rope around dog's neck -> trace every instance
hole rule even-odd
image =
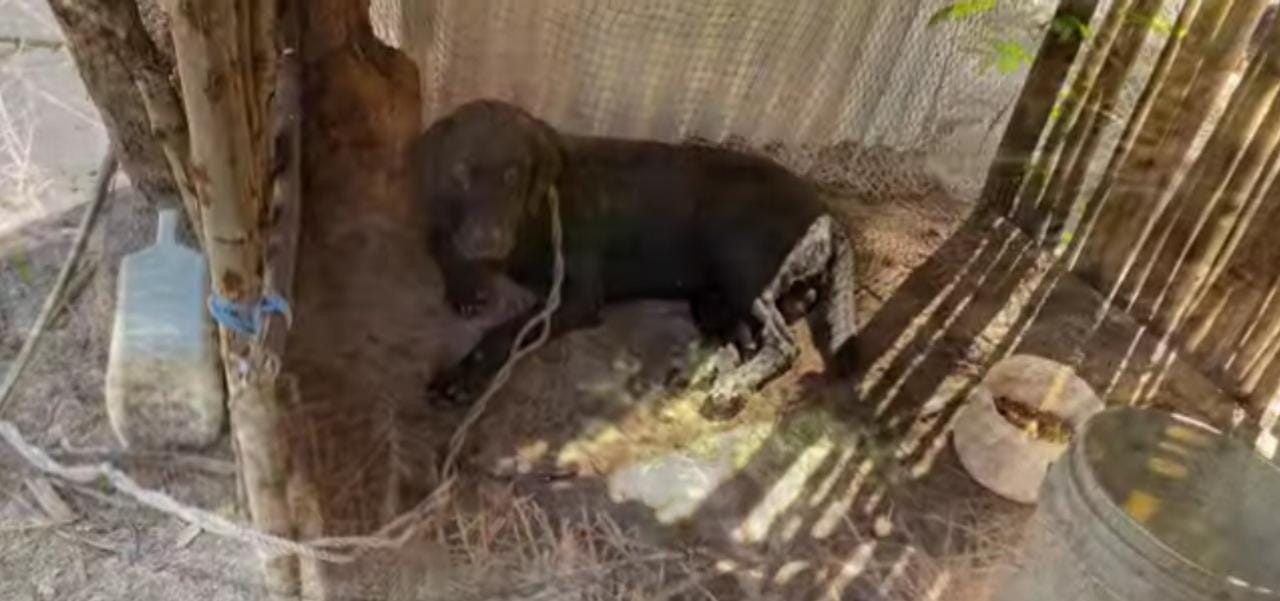
[[[525,357],[545,344],[551,334],[551,318],[560,305],[562,286],[565,274],[565,264],[562,245],[562,227],[557,188],[553,184],[548,191],[547,198],[550,214],[553,261],[551,286],[542,309],[525,323],[513,342],[506,360],[496,373],[483,393],[476,400],[451,438],[448,453],[442,465],[442,481],[451,481],[457,474],[457,460],[465,444],[467,434],[484,412],[489,401],[507,381],[515,365]],[[526,346],[525,341],[540,325],[539,334]]]

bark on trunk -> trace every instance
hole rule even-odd
[[[1217,194],[1205,197],[1205,202],[1185,247],[1185,260],[1174,264],[1183,268],[1175,271],[1168,302],[1162,315],[1162,321],[1174,328],[1180,325],[1203,288],[1212,283],[1210,276],[1249,202],[1253,190],[1263,176],[1273,152],[1280,140],[1280,102],[1275,101],[1280,88],[1280,36],[1274,36],[1275,44],[1267,49],[1261,59],[1262,67],[1248,92],[1260,96],[1256,108],[1242,119],[1229,124],[1232,145],[1228,150],[1232,160],[1231,169],[1224,171],[1205,171],[1217,180],[1224,181],[1223,174],[1231,174],[1229,181],[1216,187]],[[1209,230],[1202,232],[1202,226],[1206,224]]]
[[[50,4],[68,38],[80,72],[121,155],[123,167],[134,183],[154,202],[165,202],[175,194],[180,197],[197,242],[204,247],[199,208],[191,178],[187,123],[178,91],[171,82],[174,75],[172,58],[166,46],[157,46],[137,3],[131,1],[119,2],[96,1],[73,3],[63,0],[50,0]],[[153,14],[150,19],[152,29],[161,26]]]
[[[121,28],[137,28],[150,44],[141,20],[112,23],[111,13],[122,10],[138,15],[132,2],[111,3],[104,0],[49,0],[49,5],[67,41],[67,45],[89,94],[97,108],[112,141],[118,150],[122,168],[132,182],[154,203],[174,196],[179,192],[161,143],[153,133],[153,127],[140,90],[134,83],[134,73],[140,70],[161,68],[160,76],[166,78],[172,73],[166,66],[151,59],[158,55],[158,50],[150,57],[139,57],[126,39],[138,33]]]

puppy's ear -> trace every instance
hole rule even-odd
[[[528,137],[529,164],[531,169],[526,199],[528,209],[532,215],[538,215],[545,204],[549,188],[561,180],[565,167],[565,154],[562,141],[558,133],[548,124],[527,114],[522,114],[519,127]]]

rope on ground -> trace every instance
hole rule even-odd
[[[565,272],[562,242],[562,228],[558,193],[553,186],[548,192],[553,254],[553,281],[543,308],[526,322],[515,339],[507,358],[483,393],[476,401],[450,440],[449,450],[442,467],[443,482],[411,510],[398,516],[370,535],[322,538],[301,542],[276,536],[249,526],[240,525],[220,515],[181,502],[166,493],[144,487],[110,463],[67,466],[53,459],[43,450],[27,442],[15,424],[0,419],[0,437],[34,468],[50,475],[83,485],[94,485],[104,481],[117,491],[154,510],[174,517],[212,534],[252,545],[273,554],[291,554],[333,563],[350,563],[369,550],[400,548],[413,538],[432,512],[444,504],[457,479],[457,463],[469,432],[484,412],[489,401],[507,380],[516,364],[545,343],[550,336],[552,316],[559,306]],[[57,306],[70,273],[74,268],[110,182],[110,175],[115,169],[114,152],[103,163],[94,201],[84,219],[75,245],[63,268],[59,282],[46,300],[45,307],[0,393],[0,411],[47,322],[51,308]],[[526,339],[541,326],[538,336],[526,344]]]

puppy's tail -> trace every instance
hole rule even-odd
[[[826,363],[827,372],[838,377],[851,375],[855,369],[857,360],[856,343],[856,311],[855,290],[856,276],[853,245],[846,228],[839,220],[832,220],[830,236],[831,244],[831,254],[829,258],[827,284],[822,304],[814,316],[819,322],[814,329],[819,335],[816,341]]]

